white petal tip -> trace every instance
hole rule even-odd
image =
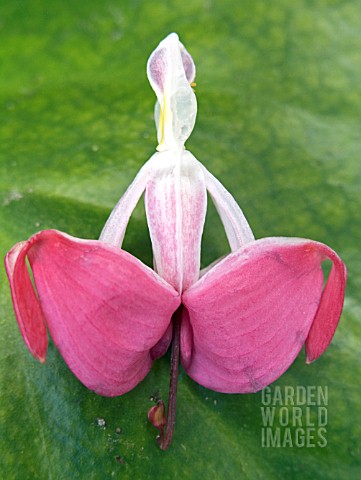
[[[191,133],[194,126],[197,108],[195,96],[190,84],[192,83],[195,77],[195,66],[192,58],[179,40],[177,33],[171,33],[161,42],[151,55],[147,64],[147,73],[149,81],[158,98],[159,106],[155,112],[159,146],[158,151],[171,150],[180,150]]]

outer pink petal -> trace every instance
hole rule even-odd
[[[320,253],[323,255],[323,259],[330,259],[333,263],[329,278],[322,295],[321,301],[315,318],[312,325],[306,341],[306,345],[307,363],[310,363],[318,358],[326,349],[330,343],[333,337],[339,321],[342,312],[347,276],[347,271],[345,265],[334,251],[325,245],[319,244]]]
[[[97,241],[76,239],[56,231],[42,231],[8,253],[7,264],[17,318],[27,344],[34,355],[43,358],[46,350],[44,324],[41,320],[41,309],[54,342],[74,374],[89,388],[100,394],[109,396],[120,395],[132,389],[142,380],[151,368],[152,360],[151,350],[166,332],[172,315],[180,303],[179,295],[150,269],[126,252]],[[26,254],[29,259],[40,301],[40,306],[31,284],[25,261]]]
[[[334,252],[325,245],[302,239],[270,238],[252,242],[227,257],[207,273],[183,295],[183,302],[189,312],[183,319],[181,344],[182,362],[187,372],[193,379],[207,388],[228,393],[245,393],[258,391],[278,378],[294,361],[307,337],[311,352],[321,353],[330,342],[341,313],[345,280],[343,264]],[[325,291],[322,296],[323,278],[321,263],[326,257],[334,261],[334,270],[329,278]],[[310,330],[313,321],[315,326]],[[326,332],[324,337],[320,331]]]
[[[28,249],[29,242],[20,242],[13,247],[8,253],[5,258],[5,266],[9,280],[14,308],[19,327],[25,343],[34,357],[44,363],[45,361],[48,341],[45,322],[39,301],[34,290],[26,265],[26,256]]]

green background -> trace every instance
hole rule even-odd
[[[100,479],[104,478],[215,479],[348,479],[360,476],[360,291],[361,283],[359,254],[361,205],[360,193],[361,43],[361,7],[358,0],[163,1],[142,1],[2,0],[0,8],[0,89],[1,126],[0,151],[0,250],[3,257],[13,244],[42,229],[56,228],[82,238],[97,238],[111,209],[157,145],[152,115],[155,98],[145,75],[146,59],[161,39],[175,30],[194,58],[197,66],[198,121],[187,147],[230,190],[243,209],[257,238],[278,235],[307,237],[326,243],[337,251],[348,266],[349,278],[343,318],[331,346],[319,361],[306,367],[303,352],[276,384],[282,386],[317,385],[329,387],[327,448],[261,448],[261,395],[223,395],[202,388],[181,372],[179,384],[178,415],[174,440],[169,452],[161,452],[155,444],[155,431],[145,417],[154,397],[167,395],[169,356],[157,361],[148,377],[132,392],[114,399],[100,397],[83,387],[70,372],[51,342],[45,367],[33,360],[23,343],[13,314],[5,273],[0,272],[0,389],[0,477],[6,479]],[[143,209],[140,204],[132,216],[124,247],[151,265],[151,249]],[[203,242],[202,265],[206,265],[227,251],[226,240],[214,208],[210,205]],[[97,419],[106,419],[101,427]]]

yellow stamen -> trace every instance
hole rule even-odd
[[[162,151],[165,150],[165,125],[168,117],[167,113],[166,96],[167,95],[164,95],[163,100],[163,109],[161,106],[160,109],[159,126],[159,130],[161,133],[161,138],[159,144],[157,148],[158,151]]]

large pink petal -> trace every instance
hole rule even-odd
[[[110,396],[123,394],[136,386],[150,370],[153,358],[151,350],[160,340],[167,330],[173,313],[180,303],[180,295],[154,272],[128,253],[98,241],[76,239],[56,231],[49,230],[41,232],[13,249],[8,255],[7,265],[16,313],[21,330],[31,351],[39,358],[44,358],[46,349],[44,323],[37,298],[32,287],[25,261],[27,255],[31,266],[42,312],[54,342],[74,374],[89,388],[100,394]]]
[[[217,264],[183,295],[183,302],[189,312],[183,317],[181,347],[183,364],[188,374],[196,381],[207,388],[228,393],[244,393],[258,391],[278,378],[293,362],[307,338],[312,359],[326,348],[332,337],[341,313],[345,280],[343,264],[334,252],[325,245],[302,239],[270,238],[249,243]],[[323,275],[320,262],[329,257],[335,264],[323,295]]]

